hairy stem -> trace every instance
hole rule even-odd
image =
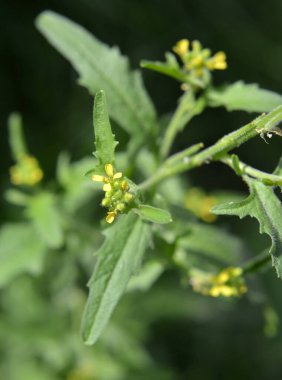
[[[252,177],[262,181],[264,184],[272,186],[281,186],[282,184],[282,176],[267,173],[254,168],[244,163],[238,159],[236,159],[236,168],[235,165],[234,160],[229,156],[226,157],[221,159],[221,163],[222,162],[226,164],[237,172],[237,174],[241,175],[246,174]],[[238,173],[238,168],[240,172]]]
[[[210,147],[179,162],[172,166],[167,164],[168,159],[164,163],[154,175],[140,185],[141,190],[145,190],[152,186],[154,186],[166,178],[176,174],[184,172],[200,166],[213,160],[221,160],[226,157],[228,152],[238,147],[250,139],[253,138],[259,134],[263,134],[271,131],[282,119],[282,106],[280,106],[271,111],[268,115],[263,114],[250,123],[231,133],[223,137]]]

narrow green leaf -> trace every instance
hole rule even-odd
[[[5,192],[5,199],[9,202],[16,205],[21,206],[25,206],[28,202],[30,198],[30,196],[25,193],[15,189],[10,189]]]
[[[248,215],[257,219],[260,225],[260,233],[266,233],[271,237],[272,243],[270,250],[273,265],[276,269],[278,277],[282,278],[282,208],[280,202],[274,193],[272,188],[265,185],[259,181],[250,179],[246,177],[245,180],[248,184],[250,189],[250,196],[241,202],[231,202],[216,206],[212,210],[215,214],[222,215],[236,215],[242,218],[246,217]]]
[[[97,90],[104,89],[108,97],[110,116],[123,128],[130,134],[143,135],[156,127],[156,117],[154,109],[150,99],[144,88],[141,76],[139,71],[130,71],[128,60],[120,54],[119,49],[115,47],[111,48],[97,39],[82,27],[66,18],[51,11],[45,11],[37,18],[36,23],[39,30],[47,39],[64,57],[68,59],[80,75],[79,83],[83,86],[87,88],[93,96]]]
[[[114,152],[115,152],[115,148],[118,143],[114,138],[111,128],[107,108],[106,97],[104,91],[100,91],[96,93],[94,104],[93,115],[94,126],[95,140],[96,150],[95,155],[98,160],[98,166],[103,166],[107,164],[114,164],[115,157]]]
[[[93,274],[88,284],[90,291],[83,317],[81,330],[83,339],[86,344],[90,345],[95,343],[106,326],[114,309],[125,290],[132,275],[138,271],[143,257],[144,252],[149,242],[150,233],[150,229],[148,225],[144,224],[138,216],[131,212],[127,215],[120,218],[107,232],[105,241],[97,254],[98,260]]]
[[[133,211],[139,215],[142,218],[151,222],[160,224],[164,224],[172,222],[172,218],[170,213],[166,210],[147,205],[141,205],[137,208],[133,209]]]
[[[165,62],[155,61],[142,60],[140,65],[143,68],[155,71],[168,76],[172,77],[177,80],[181,82],[185,82],[185,76],[181,70],[177,60],[174,55],[168,52],[167,52],[165,56],[166,60]]]
[[[41,270],[46,249],[45,244],[38,237],[32,226],[22,223],[18,223],[14,224],[7,224],[2,227],[0,231],[0,287],[2,287],[8,283],[17,275],[23,272],[37,273]]]
[[[243,110],[249,112],[269,112],[274,108],[282,104],[282,96],[274,92],[262,89],[256,84],[246,84],[242,81],[238,81],[221,89],[211,89],[208,93],[207,99],[209,106],[213,107],[217,107],[221,106],[225,107],[229,111],[239,110]]]
[[[26,211],[27,216],[31,219],[33,223],[35,228],[38,232],[42,239],[49,247],[54,248],[59,248],[63,243],[63,235],[62,220],[57,207],[55,197],[50,193],[42,192],[30,198]]]
[[[21,160],[22,157],[26,155],[28,151],[27,150],[23,133],[22,119],[20,114],[16,113],[12,113],[9,118],[8,120],[9,134],[9,140],[10,146],[14,160],[17,161]]]
[[[282,176],[282,157],[281,157],[277,166],[274,172],[273,173],[273,174]]]

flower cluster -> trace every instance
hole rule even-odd
[[[12,184],[16,185],[20,185],[33,186],[42,180],[43,176],[43,172],[39,165],[37,159],[28,155],[26,155],[21,157],[17,164],[11,167],[10,172],[10,179]]]
[[[247,292],[247,288],[244,281],[242,274],[242,268],[236,267],[230,267],[224,269],[217,275],[213,275],[200,273],[196,273],[192,276],[191,283],[194,291],[207,295],[214,297],[224,296],[225,297],[239,296]]]
[[[106,217],[106,223],[112,223],[115,219],[119,213],[126,213],[129,208],[129,204],[134,200],[134,195],[129,191],[130,189],[128,183],[123,176],[122,172],[115,172],[114,168],[112,164],[106,164],[104,168],[106,176],[99,175],[95,174],[92,176],[92,180],[98,182],[104,182],[103,189],[105,192],[105,196],[102,201],[102,206],[108,208],[109,210]]]
[[[208,49],[203,49],[199,41],[192,41],[190,50],[190,42],[186,39],[182,39],[173,47],[173,51],[178,55],[183,63],[183,70],[187,73],[193,78],[204,81],[205,84],[207,84],[210,78],[210,71],[217,70],[223,70],[227,68],[226,56],[224,52],[221,51],[216,53],[215,55],[211,56],[211,51]]]

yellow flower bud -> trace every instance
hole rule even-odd
[[[112,188],[111,184],[107,183],[103,185],[103,191],[108,192],[112,190]]]
[[[105,170],[106,174],[110,177],[113,177],[114,172],[113,165],[111,164],[106,164],[105,166]]]
[[[189,47],[189,40],[185,39],[181,39],[181,40],[177,42],[177,44],[173,47],[173,51],[181,57],[185,55],[188,51]]]
[[[92,180],[98,182],[104,182],[105,178],[105,177],[101,175],[97,175],[95,174],[93,175],[92,176]]]
[[[113,222],[116,217],[117,214],[116,211],[110,211],[109,213],[108,211],[106,218],[106,222],[110,224]]]

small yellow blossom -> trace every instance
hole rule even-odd
[[[177,42],[175,46],[173,47],[173,51],[177,54],[182,58],[188,51],[189,47],[189,40],[185,39],[181,39],[181,40]]]
[[[102,201],[102,206],[108,208],[109,210],[106,217],[106,222],[110,224],[115,220],[119,213],[124,213],[128,211],[130,202],[132,202],[134,198],[133,194],[129,192],[130,188],[127,181],[123,177],[123,172],[116,172],[112,164],[105,164],[104,168],[106,176],[99,175],[95,174],[92,176],[92,180],[98,182],[103,182],[103,191],[105,191],[105,196]]]
[[[224,297],[237,297],[247,292],[247,288],[245,284],[244,280],[242,276],[242,269],[238,267],[229,267],[221,271],[218,275],[214,275],[202,272],[195,271],[191,278],[191,283],[194,291],[202,293],[204,295],[215,297],[223,296]]]
[[[215,55],[208,60],[207,59],[206,65],[209,70],[224,70],[227,68],[226,55],[223,51],[216,53]]]
[[[93,175],[92,178],[93,181],[100,182],[104,182],[104,179],[105,177],[101,175]]]
[[[27,156],[23,156],[17,164],[11,167],[10,172],[10,179],[12,184],[16,185],[20,185],[33,186],[42,180],[43,176],[43,172],[39,165],[38,161],[34,157],[26,155]]]
[[[108,212],[106,218],[106,222],[110,224],[113,222],[117,215],[117,212],[115,211],[110,211],[112,212]]]
[[[108,192],[112,190],[112,187],[110,183],[107,183],[103,185],[103,191]]]

